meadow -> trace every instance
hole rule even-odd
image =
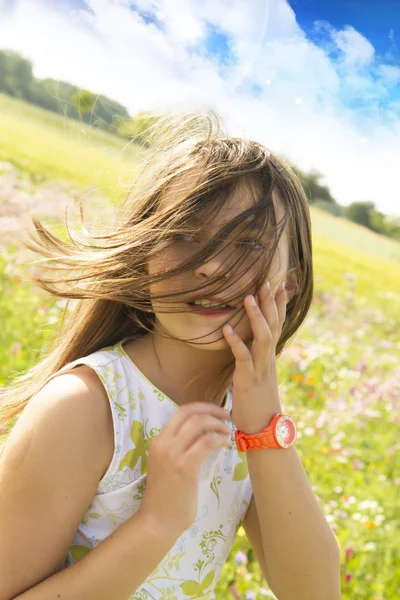
[[[400,471],[398,464],[400,445],[400,244],[373,233],[361,227],[312,208],[315,290],[312,307],[305,323],[278,360],[279,381],[282,385],[282,407],[295,417],[299,431],[296,447],[324,513],[338,540],[341,550],[342,599],[347,600],[394,600],[400,597],[400,548],[398,544]],[[28,225],[27,214],[40,214],[54,224],[63,218],[66,200],[96,190],[96,202],[90,205],[89,215],[93,217],[99,200],[105,206],[121,198],[138,162],[133,146],[127,151],[122,140],[0,95],[0,230],[4,232],[0,246],[0,308],[2,319],[0,354],[0,387],[36,363],[60,317],[65,301],[52,298],[29,282],[29,277],[38,267],[28,261],[35,259],[20,245]],[[274,597],[264,579],[241,526],[215,591],[216,599],[249,600]]]

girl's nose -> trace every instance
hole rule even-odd
[[[227,268],[228,264],[228,257],[229,253],[220,252],[218,255],[210,258],[205,262],[201,265],[196,268],[195,273],[196,277],[202,277],[206,276],[208,278],[221,274]],[[229,272],[225,277],[229,277],[233,269],[233,265],[231,263],[230,266]],[[230,260],[232,263],[232,258]]]

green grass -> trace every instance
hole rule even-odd
[[[400,328],[399,316],[400,284],[399,244],[372,233],[356,225],[313,209],[312,214],[316,289],[308,320],[278,361],[279,380],[282,385],[282,407],[296,419],[300,434],[296,446],[316,495],[341,547],[342,599],[347,600],[394,600],[400,597],[400,553],[398,539],[399,468]],[[14,260],[16,247],[0,256],[0,310],[2,317],[0,353],[0,387],[35,363],[57,320],[62,303],[31,287],[25,280],[29,272],[28,265],[18,266]],[[96,185],[101,169],[93,157],[95,152],[102,166],[106,165],[111,151],[92,141],[88,144],[74,133],[64,132],[52,115],[39,124],[34,116],[21,118],[18,130],[18,115],[3,114],[0,97],[0,137],[8,142],[1,145],[7,159],[20,164],[24,151],[31,157],[30,168],[46,175],[68,178],[75,184],[73,164],[78,168],[87,185]],[[231,585],[235,585],[241,600],[264,597],[268,589],[243,530],[240,529],[215,591],[217,599],[232,599]],[[120,165],[116,158],[110,165],[108,185],[112,188]],[[4,134],[1,121],[5,123],[8,134]],[[27,134],[27,142],[22,144],[24,130]],[[58,152],[49,151],[56,142]],[[110,155],[118,156],[118,149],[114,148]]]
[[[103,194],[111,198],[118,199],[125,194],[120,182],[126,185],[133,179],[138,163],[138,153],[145,153],[137,145],[129,144],[122,139],[96,128],[50,112],[0,93],[0,160],[9,161],[40,180],[42,178],[68,181],[79,189],[84,190],[93,186],[100,189]]]
[[[351,248],[353,252],[359,253],[361,259],[365,260],[365,255],[371,255],[386,261],[392,261],[400,265],[400,242],[378,234],[364,227],[346,219],[336,217],[316,207],[312,207],[312,227],[314,235],[334,243],[335,246],[339,244],[344,247]]]

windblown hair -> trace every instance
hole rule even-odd
[[[191,272],[217,251],[228,237],[252,214],[261,234],[272,220],[274,235],[268,252],[258,253],[254,260],[258,264],[257,278],[248,289],[241,289],[238,284],[236,297],[242,300],[247,293],[256,293],[267,276],[284,227],[288,224],[290,249],[287,288],[297,286],[287,306],[285,323],[276,350],[277,357],[306,318],[313,297],[313,278],[311,226],[308,202],[300,180],[287,164],[258,142],[229,136],[215,112],[169,116],[152,127],[148,141],[149,149],[140,171],[124,202],[118,207],[115,222],[108,234],[78,236],[67,227],[71,242],[60,239],[43,226],[39,219],[33,218],[34,229],[24,245],[43,257],[37,262],[48,261],[51,276],[34,276],[31,281],[54,296],[68,299],[59,327],[54,333],[44,349],[39,362],[1,391],[0,422],[6,424],[20,413],[31,398],[64,366],[73,361],[126,338],[144,335],[152,331],[155,323],[152,301],[165,303],[165,312],[178,312],[173,302],[189,296],[203,287],[182,290],[164,297],[150,295],[149,291],[152,284],[184,272]],[[211,239],[186,261],[165,272],[149,274],[148,261],[157,257],[184,235],[198,234],[214,219],[238,184],[249,184],[255,201],[253,205],[229,222]],[[243,275],[244,266],[249,257],[254,257],[254,250],[250,249],[227,261],[227,269],[206,281],[207,292],[215,284],[215,294],[227,284],[226,273],[230,277],[229,286]],[[277,223],[272,197],[273,189],[277,192],[284,209],[284,218]],[[166,208],[160,203],[170,189],[181,191],[174,196],[175,201]],[[227,382],[234,369],[234,359],[227,371]],[[76,299],[71,309],[70,299]]]

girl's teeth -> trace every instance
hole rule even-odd
[[[194,305],[201,307],[206,308],[222,309],[229,308],[228,305],[216,305],[204,304],[200,302],[194,302]]]

